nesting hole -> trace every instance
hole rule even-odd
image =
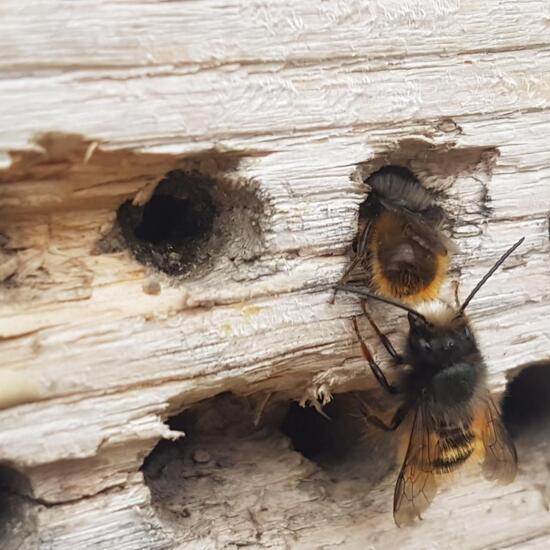
[[[231,525],[237,526],[234,535],[241,537],[248,532],[242,525],[249,525],[248,544],[257,543],[269,531],[271,542],[282,536],[279,519],[283,516],[304,515],[303,522],[312,524],[316,518],[338,515],[363,517],[370,501],[369,490],[381,481],[393,466],[393,449],[388,437],[374,440],[366,433],[364,420],[356,413],[352,394],[340,394],[326,409],[330,421],[310,407],[305,408],[274,395],[265,403],[264,397],[238,398],[230,394],[224,394],[199,404],[167,421],[171,428],[184,431],[186,436],[175,442],[161,441],[144,462],[143,469],[145,479],[151,491],[153,504],[160,518],[174,533],[179,543],[207,536],[222,537],[224,544],[234,543]]]
[[[117,212],[118,227],[126,245],[140,263],[153,267],[173,277],[201,275],[224,262],[236,264],[253,261],[260,253],[263,247],[262,226],[264,209],[256,185],[238,178],[206,176],[196,171],[175,170],[168,173],[159,183],[149,201],[140,207],[129,200],[122,204]]]
[[[24,548],[36,548],[36,513],[35,508],[30,499],[31,489],[27,478],[16,470],[6,465],[0,465],[0,538],[2,550],[16,550]]]
[[[550,422],[550,361],[542,361],[529,364],[519,368],[519,372],[507,385],[502,404],[502,412],[505,424],[512,435],[516,437],[526,431],[530,431],[548,435],[548,426]]]
[[[348,278],[362,283],[372,285],[372,290],[387,294],[390,288],[395,298],[406,299],[417,293],[424,293],[433,288],[441,278],[437,273],[437,261],[432,237],[430,233],[420,234],[420,225],[415,229],[425,240],[414,239],[404,240],[401,225],[405,222],[402,216],[387,216],[398,209],[405,215],[423,222],[429,227],[440,228],[447,222],[444,210],[436,202],[436,194],[424,187],[417,177],[409,168],[399,165],[386,165],[371,173],[361,173],[370,191],[367,197],[359,207],[358,232],[352,246],[353,254],[359,261]],[[388,243],[395,243],[378,249],[376,257],[372,256],[372,245],[378,241],[373,232],[382,232]],[[421,242],[429,242],[431,248],[427,249]],[[412,226],[412,221],[406,222]]]
[[[490,214],[488,187],[498,155],[498,149],[482,147],[454,148],[448,144],[437,145],[426,140],[406,139],[399,142],[393,149],[357,166],[350,177],[364,187],[367,194],[358,211],[358,231],[350,251],[350,263],[361,251],[361,259],[354,264],[353,271],[347,275],[347,279],[369,286],[376,291],[409,301],[429,299],[440,293],[439,286],[445,278],[443,271],[447,269],[458,279],[460,272],[460,263],[453,260],[448,268],[435,253],[438,247],[437,242],[442,240],[428,233],[408,242],[398,238],[403,234],[397,219],[384,218],[377,227],[391,239],[393,230],[395,247],[385,246],[377,256],[377,263],[373,261],[372,246],[359,250],[367,226],[386,210],[403,209],[412,218],[423,218],[429,226],[434,226],[456,243],[459,238],[480,235]],[[411,183],[404,185],[388,184],[387,178],[383,185],[377,176],[393,174]],[[452,300],[450,284],[445,284],[443,290]],[[456,247],[443,238],[444,246],[452,251]],[[419,225],[415,231],[421,232]],[[427,248],[420,243],[428,243]]]
[[[145,206],[143,210],[141,221],[135,229],[135,237],[143,242],[155,245],[164,244],[169,244],[174,247],[182,246],[207,237],[212,228],[215,211],[211,197],[203,190],[197,189],[184,199],[168,194],[161,194],[157,192]]]

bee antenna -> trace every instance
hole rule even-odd
[[[350,285],[336,285],[335,288],[342,291],[349,292],[356,294],[364,298],[371,298],[402,309],[421,319],[423,322],[428,323],[425,317],[421,314],[415,310],[399,302],[386,298],[380,296],[376,294],[354,286]]]
[[[472,299],[481,288],[494,273],[503,263],[524,241],[526,237],[522,237],[503,254],[500,258],[487,273],[478,283],[465,300],[462,304],[459,310],[460,316],[464,311]]]

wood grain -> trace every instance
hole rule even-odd
[[[547,3],[530,0],[357,2],[151,2],[138,0],[24,3],[5,0],[0,8],[0,157],[0,455],[2,462],[26,475],[31,485],[28,547],[55,548],[121,548],[233,548],[243,539],[253,548],[364,547],[367,532],[371,547],[416,547],[409,537],[468,545],[464,531],[451,525],[471,525],[482,507],[493,508],[472,547],[547,547],[549,526],[541,494],[547,491],[541,455],[533,453],[533,477],[527,471],[507,489],[488,489],[483,501],[473,480],[414,531],[396,530],[388,517],[391,477],[359,494],[343,479],[336,486],[346,498],[324,500],[303,489],[313,471],[312,491],[325,491],[327,473],[287,448],[279,465],[271,462],[272,445],[286,441],[276,433],[256,450],[266,459],[255,471],[238,466],[248,443],[231,447],[235,468],[223,469],[238,481],[254,477],[253,492],[268,491],[280,468],[281,484],[266,514],[244,521],[247,505],[233,517],[225,512],[210,520],[208,534],[192,529],[183,537],[155,513],[139,467],[160,439],[182,436],[164,423],[166,418],[220,393],[324,403],[334,393],[371,387],[349,320],[360,311],[354,299],[342,295],[330,306],[330,289],[344,269],[357,227],[358,209],[367,192],[360,177],[389,161],[409,166],[439,197],[454,221],[448,230],[458,245],[445,295],[450,300],[453,280],[463,297],[509,244],[525,234],[526,242],[472,304],[470,313],[489,367],[491,388],[502,391],[508,372],[523,363],[547,358],[550,310],[548,145],[550,134],[550,40]],[[261,247],[249,261],[234,260],[233,249],[247,246],[247,234],[237,222],[200,275],[174,280],[138,263],[126,249],[106,248],[120,204],[129,199],[142,205],[170,170],[198,171],[226,194],[243,189],[262,202]],[[375,312],[394,340],[403,332],[403,319],[381,306]],[[523,520],[512,523],[522,498],[527,502]],[[230,495],[220,491],[213,500],[211,512]],[[151,280],[160,285],[160,294],[146,293]],[[199,517],[209,507],[197,504]],[[383,350],[375,350],[385,367]],[[510,529],[502,539],[501,525]]]

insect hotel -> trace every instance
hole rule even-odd
[[[550,395],[550,115],[550,12],[541,1],[378,0],[367,2],[243,2],[238,0],[30,2],[3,0],[0,10],[0,378],[0,547],[9,550],[123,549],[127,550],[273,548],[305,549],[547,548],[550,543],[549,411]]]

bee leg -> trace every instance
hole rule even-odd
[[[370,226],[366,226],[363,230],[359,244],[357,248],[356,254],[354,258],[344,272],[342,276],[339,281],[339,284],[344,284],[348,279],[350,275],[366,254],[367,250],[368,237],[369,233]],[[338,289],[335,288],[332,296],[329,302],[330,304],[334,303]]]
[[[454,291],[455,305],[458,310],[460,307],[460,300],[458,294],[459,286],[460,284],[458,280],[452,282],[452,284],[454,288]]]
[[[409,405],[403,405],[396,410],[389,424],[386,423],[375,415],[372,415],[362,400],[360,400],[360,408],[365,417],[366,421],[380,429],[386,431],[395,431],[401,424],[405,418],[409,410]]]
[[[401,393],[401,388],[389,383],[384,374],[374,359],[373,355],[360,334],[356,317],[353,321],[354,328],[361,346],[363,355],[369,364],[370,367],[379,384],[390,394],[396,394]]]
[[[378,336],[382,344],[393,360],[396,365],[400,365],[404,363],[403,356],[397,352],[391,342],[387,336],[383,334],[366,308],[365,301],[361,300],[361,305],[364,313],[372,327]]]
[[[408,406],[404,405],[396,410],[391,420],[389,425],[382,421],[381,419],[374,415],[370,415],[366,418],[368,422],[382,430],[387,431],[395,431],[401,424],[405,418],[409,410]]]

